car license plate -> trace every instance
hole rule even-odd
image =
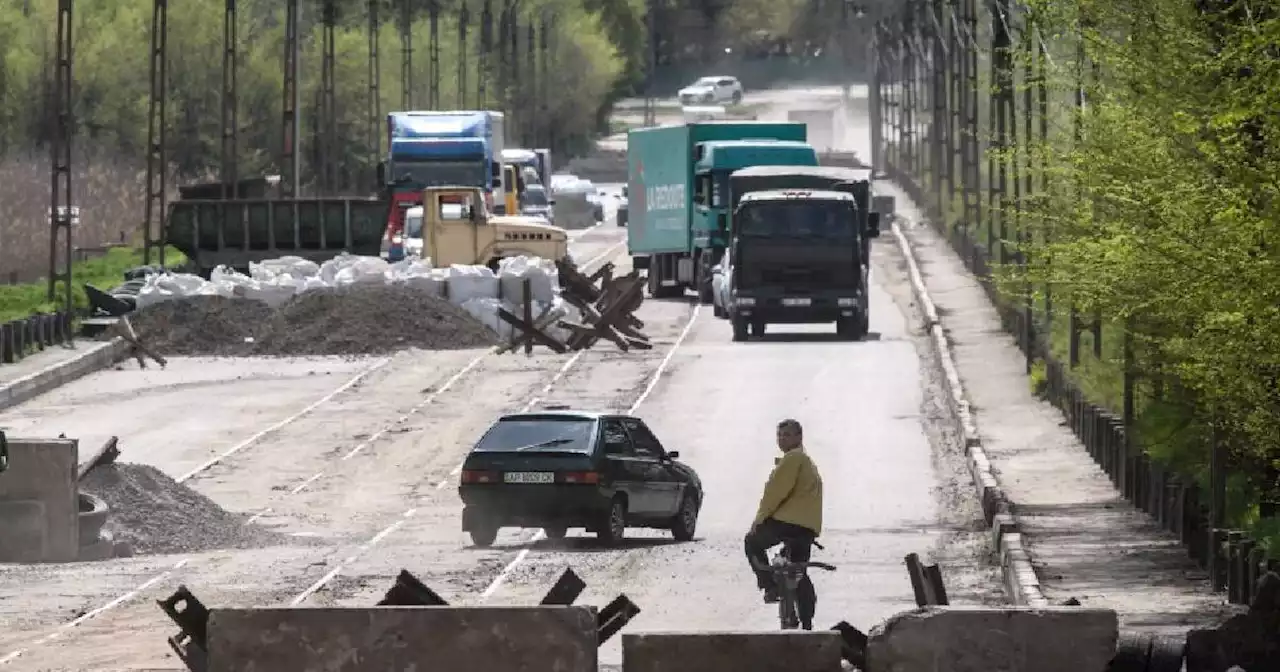
[[[808,298],[784,298],[782,302],[784,306],[800,307],[801,306],[809,306],[812,301]]]
[[[551,472],[506,472],[504,475],[504,482],[509,483],[532,484],[550,483],[554,482],[554,474]]]

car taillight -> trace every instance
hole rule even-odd
[[[461,483],[466,484],[473,484],[494,483],[499,482],[498,472],[470,470],[463,470],[461,473]]]
[[[596,484],[600,482],[600,474],[591,470],[586,472],[562,472],[560,475],[561,482],[571,484]]]

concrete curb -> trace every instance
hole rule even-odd
[[[49,366],[41,370],[18,379],[0,387],[0,411],[15,406],[44,393],[89,374],[112,365],[126,356],[130,347],[124,339],[118,337],[106,342],[96,342],[87,350],[70,359]]]
[[[955,362],[955,358],[932,300],[924,283],[914,251],[899,226],[895,222],[892,231],[907,263],[913,292],[923,311],[932,342],[941,362],[953,409],[958,419],[958,428],[963,440],[969,471],[981,502],[985,521],[992,531],[993,548],[998,552],[1006,593],[1010,602],[1018,606],[1047,607],[1049,603],[1043,594],[1028,553],[1024,547],[1020,528],[1006,496],[993,472],[970,408]]]

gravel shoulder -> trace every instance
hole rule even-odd
[[[915,224],[904,227],[954,350],[958,368],[994,471],[1019,516],[1024,538],[1046,596],[1052,603],[1074,597],[1085,606],[1116,609],[1127,629],[1164,634],[1182,634],[1187,627],[1214,622],[1227,611],[1221,596],[1212,594],[1205,573],[1193,564],[1175,538],[1125,501],[1077,440],[1054,407],[1031,394],[1024,357],[1007,334],[982,289],[944,240],[925,224],[904,193],[896,192],[899,213]]]

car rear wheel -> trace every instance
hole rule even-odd
[[[742,342],[747,340],[748,334],[748,324],[745,319],[738,317],[732,317],[732,323],[733,335],[732,340],[736,342]]]
[[[672,522],[671,530],[675,539],[682,542],[691,541],[695,535],[697,522],[700,507],[697,496],[687,492],[682,497],[680,508]]]
[[[620,497],[615,497],[612,501],[609,510],[596,533],[600,542],[607,545],[616,545],[621,542],[625,535],[627,507],[625,501]]]
[[[753,322],[751,325],[751,335],[757,338],[764,337],[766,330],[766,323],[762,322]]]
[[[478,547],[485,548],[489,547],[495,542],[499,530],[497,526],[486,525],[473,527],[469,532],[471,538],[474,545]]]
[[[544,527],[543,531],[547,538],[551,540],[558,541],[562,540],[566,537],[567,531],[567,526],[553,526],[551,527]]]
[[[735,91],[732,96],[732,102],[736,105],[741,103],[743,97],[743,93]]]

